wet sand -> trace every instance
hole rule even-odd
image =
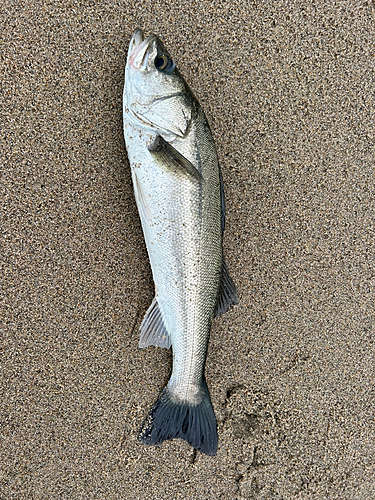
[[[374,363],[375,210],[374,165],[375,12],[373,2],[294,2],[150,2],[23,2],[4,1],[0,9],[1,130],[0,197],[1,201],[0,272],[1,386],[0,499],[13,499],[151,499],[263,499],[371,499],[375,498]],[[240,304],[214,322],[207,361],[206,375],[218,421],[219,449],[216,458],[202,455],[178,439],[157,447],[144,447],[136,441],[139,425],[167,381],[171,367],[171,353],[157,348],[138,349],[138,326],[153,297],[152,278],[132,190],[129,165],[125,153],[122,126],[123,73],[128,42],[136,26],[161,36],[206,112],[215,137],[225,185],[227,205],[225,257],[240,294]]]

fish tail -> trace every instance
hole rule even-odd
[[[174,400],[167,386],[163,391],[161,395],[154,405],[142,425],[139,437],[139,441],[147,445],[156,445],[161,443],[165,440],[169,440],[175,438],[180,438],[185,440],[196,449],[208,455],[215,455],[217,451],[218,440],[216,420],[213,409],[209,393],[205,380],[202,380],[203,398],[199,404],[191,404]]]

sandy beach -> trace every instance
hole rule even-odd
[[[183,1],[19,2],[4,0],[0,9],[0,204],[0,390],[0,500],[12,500],[181,500],[372,500],[375,496],[375,345],[375,185],[374,181],[375,51],[375,5],[372,1],[344,2]],[[157,447],[145,447],[137,441],[139,426],[171,375],[171,352],[156,348],[138,349],[139,325],[153,297],[153,280],[133,193],[122,128],[122,97],[126,52],[133,30],[137,27],[160,36],[205,111],[216,142],[226,192],[225,258],[240,295],[240,303],[213,323],[205,373],[218,423],[219,447],[216,457],[204,456],[179,439]]]

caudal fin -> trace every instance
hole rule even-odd
[[[216,421],[206,382],[203,380],[204,397],[201,403],[196,405],[185,403],[177,402],[173,400],[167,386],[163,391],[159,398],[156,402],[142,425],[139,437],[139,441],[147,445],[155,445],[159,444],[165,440],[170,440],[174,438],[180,438],[185,440],[192,446],[203,453],[210,455],[215,455],[217,451],[218,439]]]

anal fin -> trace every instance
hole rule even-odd
[[[159,306],[156,297],[155,297],[145,315],[140,326],[140,336],[139,347],[144,348],[150,346],[160,347],[169,349],[171,346],[171,342],[170,337],[165,327]]]
[[[221,282],[219,288],[217,300],[216,308],[214,312],[214,316],[216,317],[228,311],[231,306],[237,304],[239,300],[238,294],[234,283],[230,276],[226,265],[223,259],[222,268],[222,275]]]

